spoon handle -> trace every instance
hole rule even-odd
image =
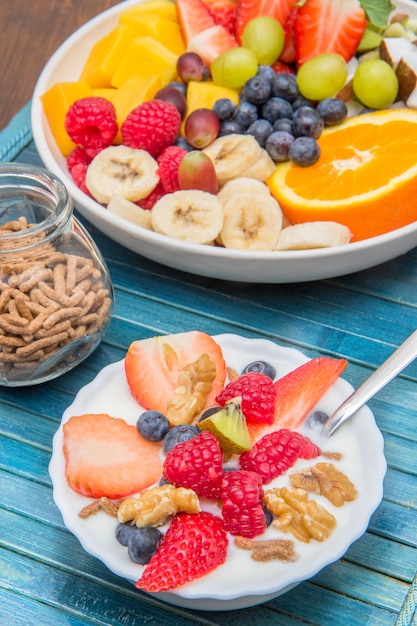
[[[323,436],[330,436],[348,419],[371,398],[377,393],[417,357],[417,329],[393,352],[393,354],[384,362],[350,395],[328,419],[323,426]]]

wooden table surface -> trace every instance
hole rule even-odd
[[[0,44],[0,83],[1,87],[0,110],[0,129],[4,127],[15,113],[30,99],[38,77],[45,64],[61,43],[81,25],[102,11],[116,4],[121,0],[0,0],[1,29]]]

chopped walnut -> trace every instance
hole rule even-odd
[[[177,488],[172,485],[167,484],[142,491],[137,498],[130,497],[123,500],[120,504],[117,517],[120,523],[131,521],[139,527],[150,526],[158,527],[162,525],[172,516],[180,512],[192,513],[196,513],[200,512],[199,498],[193,490],[184,488]]]
[[[239,548],[252,551],[252,559],[258,561],[265,562],[276,559],[291,562],[296,560],[297,556],[294,550],[294,543],[290,540],[275,539],[269,540],[254,540],[244,537],[235,537],[235,545]]]
[[[344,473],[340,471],[331,463],[320,463],[304,471],[296,472],[290,475],[292,487],[301,488],[309,492],[314,492],[327,498],[334,506],[339,507],[343,505],[347,501],[353,501],[357,495],[357,491],[354,485]]]
[[[267,507],[277,519],[272,522],[274,526],[285,532],[289,532],[302,542],[309,543],[311,538],[321,542],[325,540],[336,526],[336,518],[329,512],[315,501],[308,499],[308,493],[302,489],[288,489],[284,487],[270,490],[265,493],[264,500]]]
[[[212,384],[216,376],[216,367],[207,354],[203,354],[195,362],[188,365],[179,373],[178,380],[178,384],[168,405],[166,415],[169,421],[172,425],[185,424],[190,424],[195,416],[203,409],[206,404],[207,398],[212,389]]]

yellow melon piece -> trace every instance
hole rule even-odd
[[[137,30],[132,25],[126,24],[122,24],[117,26],[106,35],[97,41],[92,48],[81,72],[79,80],[88,84],[93,88],[102,87],[110,87],[112,78],[127,48],[131,42],[138,34]]]
[[[41,96],[41,101],[53,135],[60,151],[65,157],[69,154],[75,146],[69,137],[65,129],[65,117],[68,109],[76,100],[93,95],[91,88],[84,82],[63,82],[57,83]]]
[[[177,77],[176,65],[178,56],[160,43],[151,37],[137,37],[130,43],[115,72],[111,81],[112,87],[119,87],[130,78],[135,75],[146,76],[158,76],[163,85],[173,80]]]
[[[152,99],[156,93],[162,86],[161,82],[158,76],[142,76],[133,76],[129,79],[118,89],[113,90],[114,94],[111,100],[115,106],[119,130],[114,143],[122,143],[122,138],[120,132],[121,125],[131,111],[144,102]]]
[[[150,1],[142,3],[124,10],[119,15],[119,23],[130,23],[133,21],[141,21],[146,16],[151,15],[162,18],[169,19],[173,21],[177,21],[177,11],[174,3],[169,0],[150,0]]]
[[[237,105],[239,101],[239,90],[220,86],[210,81],[203,81],[201,82],[191,81],[188,83],[187,94],[187,115],[199,108],[207,108],[211,109],[214,103],[221,98],[227,98],[231,100]]]

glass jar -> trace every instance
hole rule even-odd
[[[89,234],[74,216],[72,202],[63,183],[47,170],[36,166],[19,164],[0,164],[0,385],[7,386],[32,385],[56,378],[74,367],[90,355],[99,344],[110,319],[113,302],[113,290],[108,270],[100,253]]]

